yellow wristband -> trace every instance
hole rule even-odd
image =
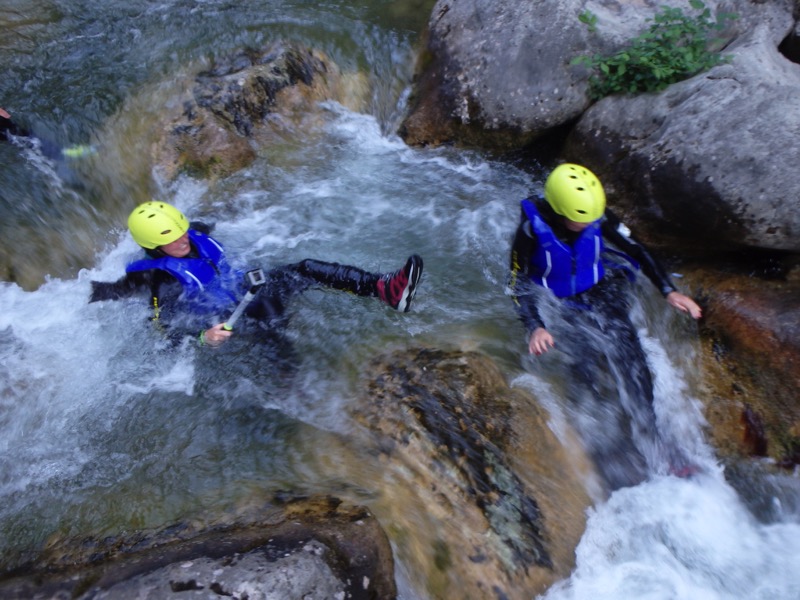
[[[206,344],[205,335],[205,330],[204,330],[200,332],[199,338],[199,342],[201,346],[204,346]]]

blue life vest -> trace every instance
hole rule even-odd
[[[530,277],[533,282],[554,292],[557,297],[564,298],[586,291],[598,283],[604,276],[603,262],[601,258],[604,248],[599,220],[592,223],[582,231],[572,247],[557,238],[550,226],[546,224],[539,212],[530,200],[522,200],[522,207],[531,224],[533,232],[538,240],[538,245],[530,260],[531,266]]]
[[[206,314],[217,313],[228,309],[242,297],[245,291],[243,274],[231,268],[225,257],[223,247],[212,238],[200,232],[188,229],[189,239],[198,254],[197,258],[179,258],[167,256],[159,258],[147,258],[130,263],[126,268],[126,273],[158,269],[165,271],[174,277],[182,286],[181,300],[187,303],[190,310],[198,314]]]

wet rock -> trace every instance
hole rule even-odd
[[[705,356],[702,365],[705,410],[713,443],[724,460],[753,459],[768,457],[773,463],[793,469],[798,463],[800,444],[800,404],[798,400],[800,379],[800,280],[790,276],[784,279],[770,280],[755,277],[750,274],[688,269],[688,273],[705,310],[701,328],[701,338]]]
[[[393,529],[390,533],[405,563],[426,574],[431,598],[531,598],[568,573],[574,565],[574,550],[585,525],[585,510],[591,503],[580,479],[587,469],[586,457],[567,439],[559,441],[549,428],[546,414],[527,393],[509,387],[496,365],[480,354],[417,349],[376,360],[370,370],[367,398],[357,417],[375,435],[375,447],[385,461],[387,476],[395,479],[395,504],[409,502],[420,506],[420,522],[408,522],[408,513],[391,515]]]
[[[184,598],[189,591],[192,598],[212,598],[227,597],[240,600],[264,598],[307,599],[344,599],[382,600],[396,597],[392,553],[386,536],[370,512],[362,507],[346,506],[334,498],[275,498],[275,506],[263,512],[259,521],[221,527],[211,531],[194,531],[186,523],[154,533],[101,540],[71,540],[51,546],[40,561],[0,581],[0,597],[7,599],[49,598],[112,599],[116,600]]]
[[[188,98],[183,101],[181,112],[171,118],[155,145],[155,162],[165,179],[171,179],[183,171],[197,177],[222,177],[245,167],[255,160],[260,148],[286,134],[303,135],[318,124],[319,101],[336,100],[348,105],[357,104],[355,78],[343,79],[338,67],[322,54],[311,49],[288,43],[278,43],[258,50],[249,49],[216,64],[197,75]]]
[[[167,147],[159,167],[168,179],[172,179],[180,172],[203,178],[208,177],[213,178],[228,175],[249,165],[256,157],[256,152],[247,139],[238,135],[231,129],[211,118],[206,114],[189,109],[184,113],[185,122],[174,127],[168,137]]]
[[[800,68],[781,54],[778,47],[794,26],[790,1],[750,5],[734,8],[743,15],[733,23],[738,35],[723,51],[730,61],[655,94],[607,97],[591,107],[581,118],[568,137],[565,154],[586,163],[617,192],[615,197],[638,213],[641,227],[669,230],[678,236],[703,242],[708,249],[717,250],[720,245],[800,252],[800,217],[793,207],[800,188],[782,176],[800,161],[800,151],[794,141],[794,132],[800,124],[800,111],[795,100],[800,89]]]
[[[800,216],[794,208],[800,184],[783,174],[792,172],[800,157],[794,137],[800,122],[800,111],[795,100],[800,89],[800,70],[793,61],[790,40],[795,34],[792,1],[730,3],[718,0],[704,2],[713,11],[735,11],[739,18],[729,21],[718,46],[732,61],[655,93],[611,96],[592,105],[588,95],[588,70],[570,63],[576,56],[615,53],[646,28],[650,20],[665,4],[695,14],[684,0],[621,2],[614,0],[574,0],[527,3],[510,0],[438,0],[429,23],[429,38],[401,134],[411,144],[459,143],[512,149],[532,147],[552,135],[567,143],[555,152],[595,170],[610,190],[613,206],[621,204],[642,216],[636,226],[658,232],[665,230],[715,251],[720,244],[800,252]],[[586,10],[598,17],[594,29],[587,28],[577,17]]]
[[[258,52],[246,51],[224,63],[198,75],[193,95],[198,106],[209,111],[224,122],[232,126],[239,135],[247,137],[252,135],[254,128],[274,110],[281,90],[299,83],[311,88],[316,77],[325,77],[329,70],[325,60],[309,50],[290,46],[279,46]]]

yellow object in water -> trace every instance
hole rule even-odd
[[[80,158],[91,155],[96,153],[96,149],[90,145],[75,145],[62,149],[62,155],[68,158]]]

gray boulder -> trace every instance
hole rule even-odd
[[[566,158],[584,162],[617,192],[613,197],[636,211],[641,227],[668,228],[682,237],[701,241],[709,247],[749,247],[800,252],[800,180],[795,175],[800,153],[795,137],[800,131],[800,67],[781,54],[777,48],[794,26],[790,2],[773,2],[755,5],[760,18],[743,18],[746,28],[725,51],[731,61],[655,94],[607,97],[590,108],[570,132],[564,152]]]
[[[453,2],[449,0],[439,0],[434,7],[431,19],[428,46],[411,101],[410,113],[401,126],[400,133],[408,143],[420,145],[465,141],[478,145],[502,143],[513,145],[530,141],[553,127],[575,118],[589,106],[586,81],[575,76],[563,63],[564,57],[574,56],[587,47],[585,29],[577,20],[579,0],[521,3],[510,0]]]
[[[466,141],[482,145],[522,145],[575,120],[590,106],[587,70],[569,65],[579,55],[613,52],[646,26],[646,20],[662,5],[686,5],[682,0],[647,0],[633,4],[609,0],[546,0],[538,2],[520,2],[513,0],[439,0],[434,7],[429,24],[428,48],[424,54],[409,115],[400,130],[410,144],[433,144],[454,141]],[[597,31],[593,32],[578,19],[579,15],[586,10],[598,15]]]
[[[96,600],[190,598],[249,600],[276,598],[288,600],[390,600],[397,596],[392,551],[387,536],[373,515],[364,507],[349,505],[332,496],[296,497],[278,494],[267,505],[258,505],[253,514],[221,515],[216,526],[198,530],[195,521],[180,522],[157,531],[142,531],[98,540],[94,538],[54,540],[35,561],[8,574],[0,574],[0,598],[11,600],[38,598]]]
[[[569,142],[557,152],[565,159],[584,163],[597,172],[612,193],[612,200],[635,210],[652,233],[669,231],[710,245],[800,251],[798,203],[800,180],[791,177],[799,154],[793,137],[800,128],[800,113],[794,100],[800,87],[800,69],[777,49],[795,26],[792,0],[729,2],[707,0],[709,8],[739,15],[722,34],[723,51],[732,61],[654,94],[609,97],[592,105],[588,96],[588,70],[570,64],[575,56],[616,51],[640,33],[663,5],[692,10],[684,0],[657,0],[632,3],[607,0],[553,0],[525,4],[510,0],[439,0],[433,10],[427,51],[416,84],[408,116],[399,130],[408,143],[425,145],[453,142],[486,147],[517,148],[533,145],[554,134],[560,141],[567,132]],[[598,16],[594,31],[577,19],[584,10]]]

